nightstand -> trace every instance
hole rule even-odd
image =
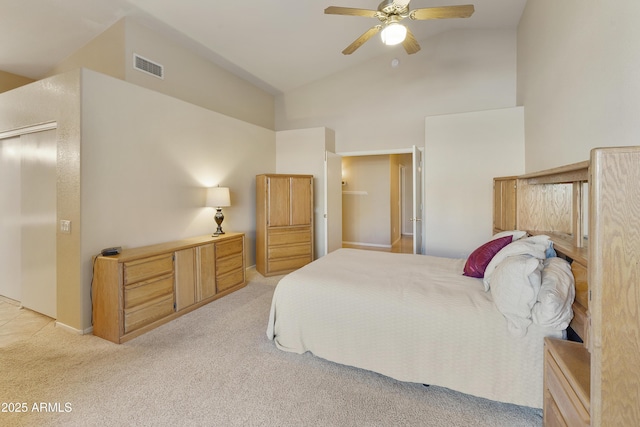
[[[545,338],[544,351],[544,426],[590,426],[590,354],[582,343],[563,340]]]

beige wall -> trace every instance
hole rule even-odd
[[[390,234],[391,214],[390,204],[391,196],[390,155],[372,155],[370,156],[362,156],[344,157],[342,161],[343,173],[343,180],[347,182],[343,187],[343,242],[383,247],[391,247],[391,232]]]
[[[46,76],[52,76],[79,68],[86,68],[120,79],[125,79],[125,67],[126,63],[124,54],[126,43],[125,19],[121,19],[116,23],[78,50],[51,69]]]
[[[640,38],[640,3],[636,0],[620,0],[613,2],[594,0],[534,0],[527,3],[518,28],[518,105],[525,106],[526,170],[530,172],[588,159],[590,148],[607,146],[638,145],[640,131],[640,50],[637,45]]]
[[[124,18],[52,69],[47,75],[53,75],[80,67],[91,69],[188,102],[271,130],[275,128],[274,96],[255,86],[185,48],[167,37],[137,22],[132,18]],[[133,53],[160,64],[164,67],[164,80],[133,69]]]
[[[90,286],[91,280],[91,257],[105,247],[114,246],[133,247],[213,232],[213,209],[203,207],[206,187],[218,184],[230,187],[232,207],[225,208],[225,229],[246,233],[247,266],[255,264],[255,174],[275,172],[275,132],[141,87],[88,70],[77,70],[44,79],[0,95],[0,110],[8,112],[0,116],[0,132],[46,122],[57,122],[57,220],[71,220],[71,234],[57,234],[57,321],[76,330],[87,330],[91,324]]]
[[[232,205],[224,210],[225,218],[223,226],[226,231],[246,232],[247,266],[255,265],[255,178],[257,174],[275,172],[275,132],[123,81],[85,70],[83,79],[82,118],[82,244],[83,301],[88,301],[91,272],[91,257],[103,248],[113,246],[133,247],[210,233],[214,231],[213,208],[204,208],[206,187],[218,185],[230,187]],[[90,306],[84,304],[84,320],[88,322]]]
[[[34,80],[21,76],[11,73],[0,70],[0,93],[8,91],[21,86],[25,85],[34,81]]]

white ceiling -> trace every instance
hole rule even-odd
[[[284,92],[317,80],[394,49],[400,58],[406,54],[401,46],[386,47],[375,36],[349,57],[340,52],[369,28],[379,23],[377,19],[350,16],[324,15],[323,10],[330,5],[376,10],[379,0],[238,0],[233,1],[211,0],[0,0],[0,25],[2,36],[0,40],[0,70],[38,79],[54,66],[124,16],[130,16],[172,38],[231,71],[273,93]],[[452,28],[487,29],[516,28],[527,0],[412,0],[410,9],[461,4],[474,4],[475,12],[471,18],[427,21],[404,21],[419,41]]]

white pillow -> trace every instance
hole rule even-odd
[[[489,240],[494,240],[499,238],[504,237],[511,235],[512,237],[512,241],[515,241],[520,239],[526,236],[527,232],[526,231],[514,230],[509,230],[511,231],[506,231],[500,232],[492,236],[493,237]]]
[[[545,235],[531,236],[533,237],[522,238],[506,246],[497,253],[491,260],[487,266],[484,273],[483,283],[486,291],[490,289],[491,277],[493,272],[499,264],[507,258],[512,256],[523,255],[527,255],[542,260],[546,259],[546,251],[551,243],[549,236]]]
[[[575,280],[569,263],[563,259],[557,258],[549,258],[544,261],[544,268],[541,275],[542,279],[540,291],[538,295],[536,304],[532,307],[532,320],[537,324],[544,327],[552,328],[556,330],[563,330],[567,328],[573,317],[572,304],[575,297]]]
[[[491,292],[494,302],[507,321],[508,330],[515,336],[521,337],[526,334],[528,326],[532,323],[531,314],[532,308],[536,302],[541,283],[541,272],[543,265],[541,260],[527,255],[518,255],[509,257],[499,264],[493,274]]]

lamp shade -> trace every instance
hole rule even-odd
[[[387,45],[396,45],[403,42],[405,40],[407,32],[407,28],[403,25],[398,23],[391,23],[384,27],[381,33],[381,38],[383,43]]]
[[[230,206],[230,193],[228,187],[212,187],[207,189],[206,207],[226,207]]]

